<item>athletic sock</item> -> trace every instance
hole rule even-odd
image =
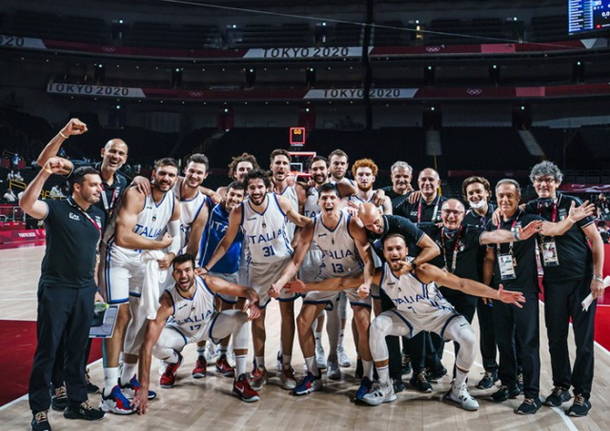
[[[265,356],[255,356],[256,367],[259,368],[265,368],[264,357]]]
[[[363,368],[363,377],[368,377],[372,382],[373,378],[373,361],[369,360],[362,360]]]
[[[380,367],[376,367],[379,378],[379,382],[382,386],[386,386],[390,385],[389,369],[388,365],[387,365]]]
[[[317,377],[319,377],[319,370],[315,360],[315,356],[310,356],[312,357],[306,357],[305,359],[305,363],[307,367],[308,372]]]
[[[108,396],[114,387],[118,384],[119,372],[119,367],[112,367],[110,368],[104,368],[104,376],[105,374],[104,383],[104,395]]]
[[[456,374],[453,385],[454,388],[458,388],[465,383],[468,376],[468,372],[464,372],[457,367],[454,369],[456,370]]]
[[[130,363],[124,362],[120,379],[121,384],[124,385],[128,383],[131,379],[131,378],[135,376],[137,369],[137,362],[135,363]]]
[[[235,355],[235,359],[236,367],[235,374],[236,378],[246,373],[247,354],[242,354],[244,355]]]

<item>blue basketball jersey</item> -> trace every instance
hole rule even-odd
[[[212,208],[201,238],[199,250],[199,266],[203,267],[209,261],[217,246],[224,236],[229,224],[229,214],[220,203]],[[208,268],[211,272],[231,274],[237,272],[239,268],[241,252],[242,252],[243,235],[240,228],[235,239],[223,257],[215,264],[213,268]]]

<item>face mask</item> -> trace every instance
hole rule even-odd
[[[475,202],[469,201],[469,204],[472,209],[479,209],[483,208],[486,204],[486,202],[483,198],[481,201]]]

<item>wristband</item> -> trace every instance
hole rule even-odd
[[[519,231],[518,230],[514,230],[516,231],[513,231],[513,235],[515,240],[518,241],[520,241],[521,240]]]
[[[66,135],[61,132],[63,131],[59,131],[59,135],[64,139],[68,139],[70,137]]]
[[[600,282],[603,282],[604,281],[602,277],[598,275],[593,274],[595,275],[593,275],[593,280]]]

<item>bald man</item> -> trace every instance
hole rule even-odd
[[[440,222],[440,210],[443,202],[447,199],[439,195],[440,185],[440,178],[438,172],[432,168],[425,168],[419,173],[418,180],[418,192],[412,192],[402,204],[394,210],[394,214],[409,218],[413,223],[432,222]]]
[[[484,226],[463,225],[465,206],[458,199],[448,199],[441,206],[441,212],[442,227],[431,223],[420,227],[432,238],[440,248],[441,252],[439,256],[430,262],[436,266],[459,277],[480,281],[481,277],[479,272],[477,259],[479,247],[482,245],[515,242],[527,239],[539,232],[542,227],[542,221],[533,221],[526,226],[514,231],[503,229],[488,232],[484,231]],[[450,289],[441,285],[440,290],[443,295],[467,321],[471,323],[476,309],[477,297],[454,289]],[[443,339],[435,334],[432,334],[432,341],[441,359],[444,345]],[[456,355],[460,347],[455,343]]]

